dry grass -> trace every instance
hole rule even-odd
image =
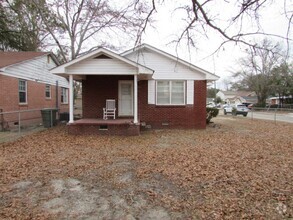
[[[137,137],[79,136],[68,136],[64,126],[51,129],[19,139],[15,142],[0,145],[0,193],[0,218],[64,218],[68,217],[64,212],[50,213],[43,209],[42,203],[50,198],[49,194],[36,196],[36,189],[32,188],[25,195],[15,191],[13,186],[22,181],[29,181],[35,183],[41,183],[40,191],[44,191],[50,182],[55,179],[75,178],[81,181],[84,186],[92,187],[96,184],[101,188],[105,187],[110,190],[114,191],[130,205],[125,210],[136,218],[140,218],[140,213],[152,207],[160,206],[167,210],[168,216],[172,219],[180,218],[219,219],[236,219],[243,218],[272,219],[293,218],[293,170],[293,124],[276,124],[270,122],[260,121],[252,121],[241,118],[218,117],[206,130],[175,130],[153,131],[146,132]],[[136,211],[132,201],[139,197],[145,198],[146,204]],[[91,216],[91,213],[81,214],[74,217],[81,218]],[[36,197],[34,202],[26,199],[29,194]]]

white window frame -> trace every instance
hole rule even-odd
[[[23,79],[19,79],[18,86],[18,97],[19,101],[18,99],[20,105],[24,105],[28,103],[27,98],[27,81]],[[25,94],[25,102],[21,102],[20,99],[20,92],[24,92]],[[20,82],[24,82],[24,88],[25,86],[24,90],[20,89]]]
[[[47,99],[51,99],[51,85],[47,84],[45,86],[45,98]],[[47,96],[47,92],[49,92],[49,97]],[[46,89],[49,88],[49,90]]]
[[[61,104],[68,104],[68,88],[62,87],[61,88]],[[64,99],[65,96],[65,101]]]
[[[184,80],[157,80],[156,83],[156,88],[155,86],[156,90],[155,92],[156,96],[156,105],[161,106],[182,106],[186,105],[186,81]],[[171,103],[172,97],[172,82],[183,82],[183,90],[184,94],[183,95],[184,99],[182,104],[173,104]],[[168,82],[169,84],[169,103],[165,104],[162,104],[158,103],[158,93],[157,95],[158,90],[157,85],[158,87],[158,82],[161,82],[159,81],[164,82]]]

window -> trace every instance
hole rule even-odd
[[[27,81],[25,80],[19,79],[19,103],[24,104],[28,103],[27,102]]]
[[[157,105],[184,105],[185,103],[185,81],[157,81],[157,87],[156,91],[157,95]]]
[[[51,99],[51,86],[47,84],[45,88],[45,95],[46,99]]]
[[[66,88],[61,88],[61,103],[66,104],[68,104],[68,89]]]

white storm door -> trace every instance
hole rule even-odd
[[[126,81],[119,81],[119,91],[118,98],[119,96],[118,107],[118,115],[121,116],[133,116],[133,81],[128,81],[124,80]]]

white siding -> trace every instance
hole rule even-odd
[[[129,75],[137,73],[137,68],[119,60],[115,59],[98,59],[88,58],[88,59],[81,61],[66,68],[66,72],[69,72],[73,74],[84,74],[82,75],[89,74],[87,75],[95,74],[108,75],[106,74],[123,75]]]
[[[187,94],[187,99],[186,104],[193,104],[194,102],[193,103],[194,99],[194,81],[192,80],[188,80],[187,83],[187,90],[186,88]]]
[[[223,92],[221,91],[220,91],[215,95],[221,98],[223,100],[225,100],[225,96]]]
[[[49,63],[48,64],[47,56],[42,56],[34,59],[28,60],[18,64],[12,65],[8,67],[7,66],[2,74],[1,72],[1,74],[18,78],[35,81],[41,83],[56,85],[56,80],[58,80],[59,86],[68,88],[68,81],[64,78],[50,73],[49,70],[54,67],[57,66],[51,58]]]
[[[155,80],[148,80],[148,104],[155,104]]]
[[[197,71],[193,70],[187,66],[182,64],[162,55],[155,52],[144,49],[145,50],[140,50],[126,55],[126,59],[127,58],[150,68],[154,70],[156,72],[152,75],[154,79],[185,80],[205,80],[206,78],[205,74],[201,73]]]

